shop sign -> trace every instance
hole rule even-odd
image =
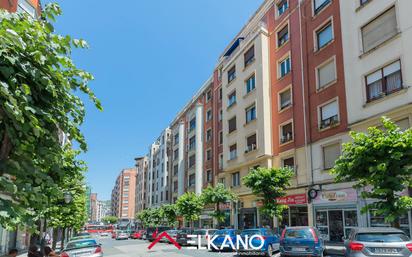
[[[222,210],[226,210],[230,209],[230,202],[226,203],[220,203],[219,205],[219,209]]]
[[[277,203],[287,205],[292,205],[307,204],[307,195],[305,194],[297,194],[293,195],[289,195],[284,197],[280,197],[276,199],[277,201]]]
[[[315,199],[313,199],[313,203],[319,204],[320,203],[324,203],[345,202],[350,202],[357,201],[357,193],[355,189],[351,188],[347,188],[347,189],[336,190],[332,191],[320,191]]]

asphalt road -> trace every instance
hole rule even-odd
[[[133,239],[119,241],[109,238],[102,238],[99,239],[102,244],[103,249],[105,257],[172,257],[228,257],[232,257],[237,256],[233,253],[223,252],[225,253],[210,252],[206,250],[188,249],[184,247],[180,250],[179,250],[170,244],[160,243],[156,244],[151,250],[148,250],[149,243],[147,241],[137,240],[131,240]],[[278,257],[278,253],[273,256]]]

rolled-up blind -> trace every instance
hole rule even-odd
[[[319,88],[321,88],[325,86],[330,83],[336,79],[335,64],[333,60],[318,69],[318,78]]]
[[[363,51],[366,52],[370,50],[392,37],[397,34],[397,24],[395,7],[392,7],[384,13],[368,24],[363,27],[362,29]]]

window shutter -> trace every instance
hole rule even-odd
[[[326,105],[321,107],[321,115],[322,120],[324,120],[332,117],[338,114],[338,108],[337,101],[334,101]]]
[[[383,70],[383,74],[385,77],[400,70],[401,69],[399,60],[394,63],[390,64],[390,65],[385,67]]]
[[[336,79],[335,64],[334,60],[330,61],[330,62],[323,66],[318,69],[318,87],[321,88],[325,86]]]
[[[362,28],[363,49],[365,53],[370,50],[397,34],[397,24],[395,7],[393,7]]]
[[[324,162],[324,169],[329,169],[334,167],[335,163],[335,162],[340,155],[340,144],[332,144],[334,145],[326,146],[323,148]]]

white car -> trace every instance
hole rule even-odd
[[[111,235],[107,232],[101,232],[100,235],[100,237],[108,237]]]
[[[77,240],[69,241],[60,256],[63,257],[75,257],[79,256],[86,257],[103,257],[103,253],[101,245],[94,239],[79,239],[81,240]]]
[[[120,231],[116,234],[116,238],[114,239],[119,240],[128,240],[129,238],[129,234],[124,231]]]

